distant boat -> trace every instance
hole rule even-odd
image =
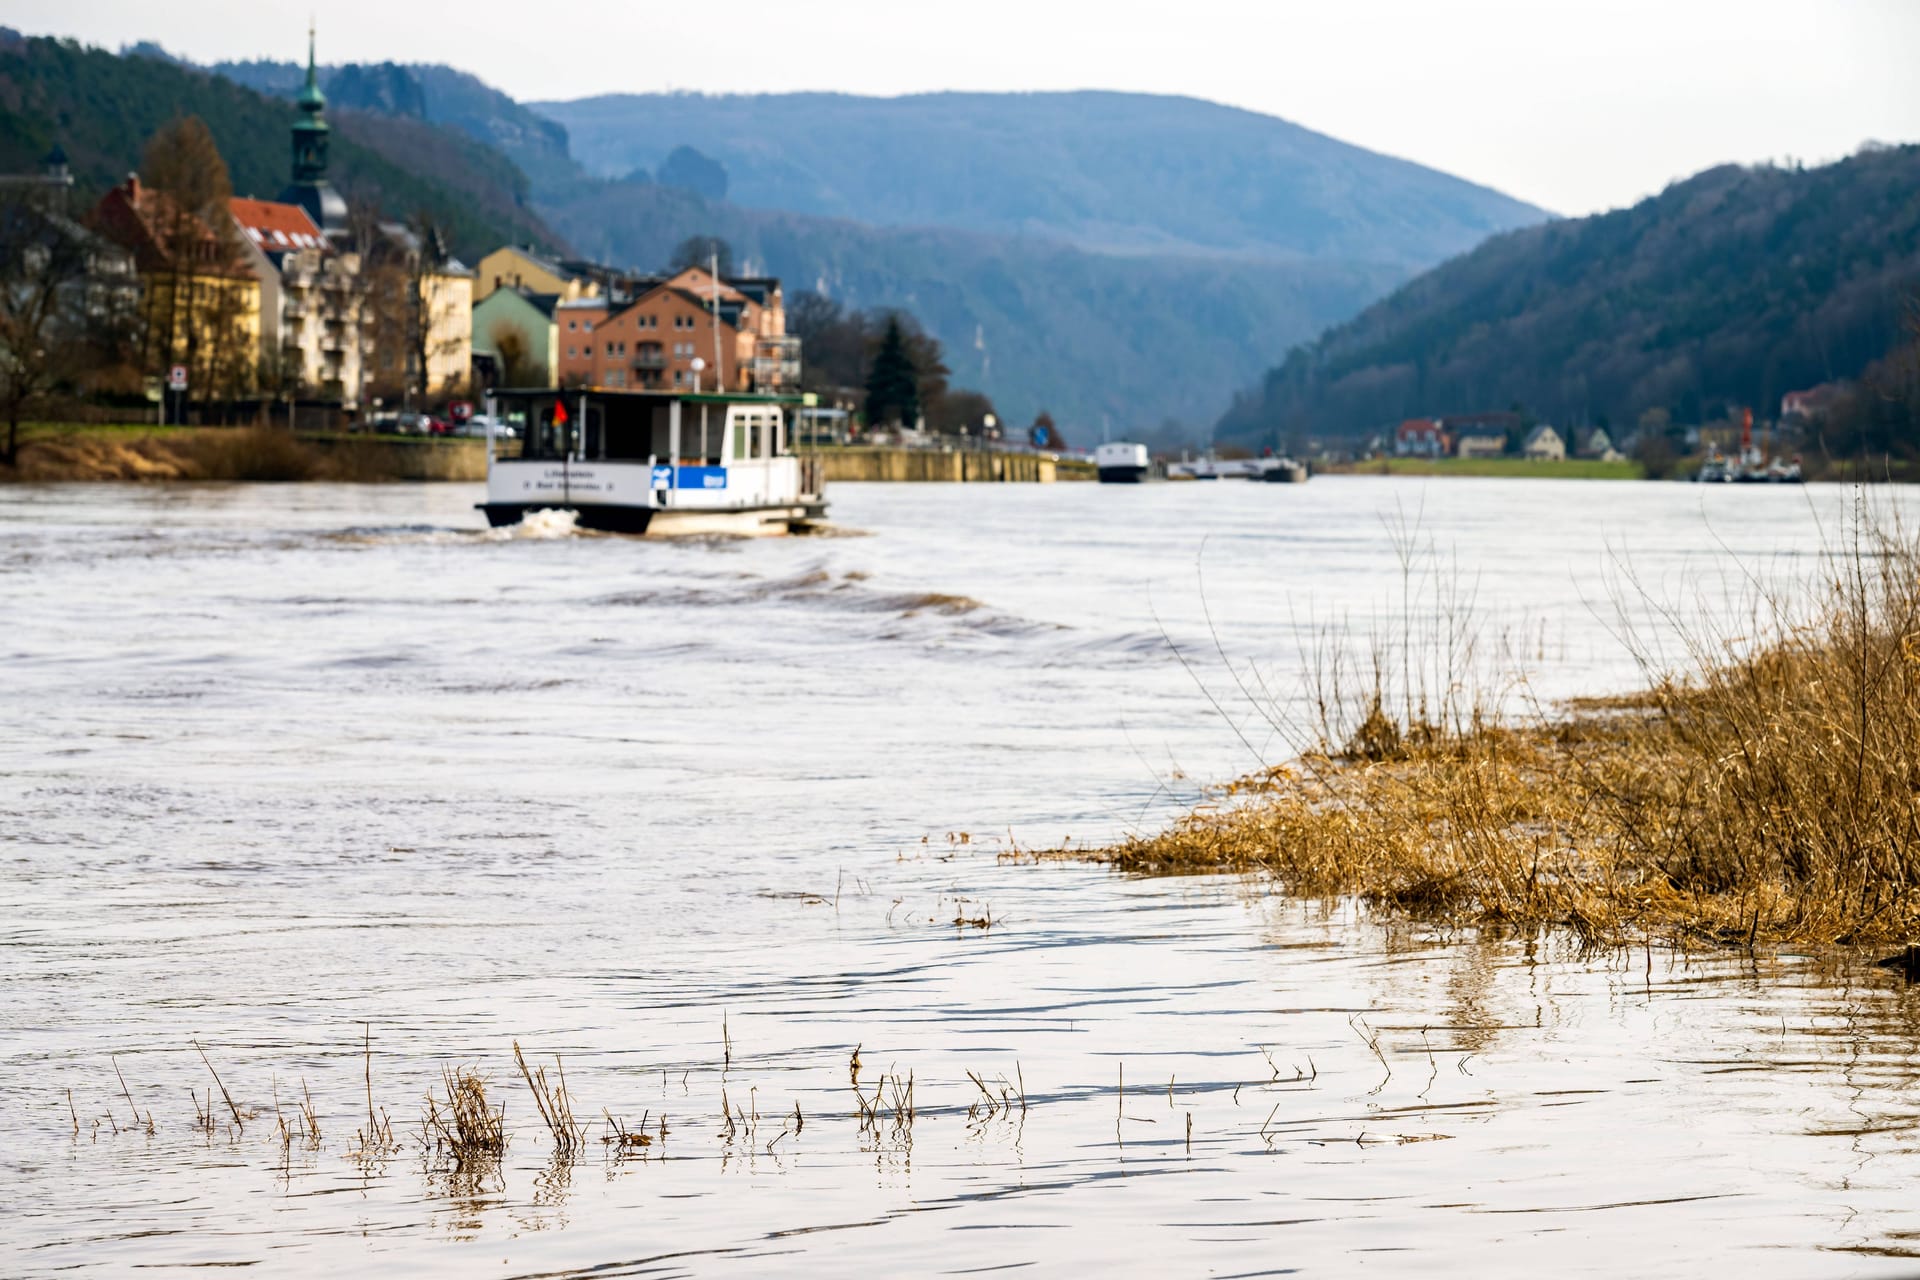
[[[1139,484],[1148,477],[1151,461],[1147,447],[1138,443],[1113,442],[1100,444],[1093,453],[1100,483],[1106,484]]]
[[[1801,465],[1797,456],[1790,461],[1779,457],[1768,460],[1766,440],[1770,440],[1770,430],[1765,436],[1761,445],[1756,447],[1753,441],[1753,414],[1749,408],[1742,412],[1741,448],[1737,457],[1730,459],[1721,455],[1717,447],[1710,448],[1708,456],[1695,476],[1696,482],[1712,483],[1781,484],[1800,484],[1803,479]]]
[[[1788,484],[1802,484],[1803,476],[1801,465],[1797,459],[1790,461],[1777,457],[1762,465],[1758,451],[1749,450],[1740,459],[1731,459],[1714,452],[1705,459],[1693,478],[1698,483]]]
[[[1167,471],[1169,479],[1213,480],[1230,478],[1279,483],[1300,483],[1308,479],[1309,471],[1305,464],[1292,459],[1271,457],[1239,459],[1223,459],[1208,456],[1169,465]]]
[[[1268,483],[1304,483],[1309,477],[1309,470],[1306,464],[1290,458],[1262,459],[1262,468],[1259,478]]]

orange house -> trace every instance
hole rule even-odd
[[[650,288],[624,308],[613,309],[603,297],[562,302],[556,309],[560,380],[563,385],[624,389],[775,391],[798,382],[797,340],[786,337],[778,282],[758,279],[719,283],[703,268],[687,268]],[[692,364],[697,358],[703,363],[697,374]]]

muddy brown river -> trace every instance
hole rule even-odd
[[[1310,636],[1332,619],[1389,633],[1435,598],[1404,592],[1389,525],[1414,526],[1474,597],[1486,648],[1527,671],[1526,699],[1633,687],[1617,611],[1724,609],[1758,578],[1799,575],[1846,524],[1846,489],[1318,477],[1307,486],[839,486],[832,515],[852,536],[675,544],[573,534],[560,522],[486,532],[470,485],[0,488],[0,885],[0,1273],[36,1276],[238,1266],[287,1275],[1399,1274],[1914,1275],[1920,1259],[1920,995],[1858,955],[1629,949],[1584,955],[1558,937],[1494,939],[1385,922],[1348,903],[1297,903],[1231,877],[1133,881],[1088,865],[1004,856],[1165,823],[1216,782],[1290,750],[1240,693],[1249,670],[1282,702],[1295,697]],[[421,1142],[422,1097],[458,1066],[483,1072],[510,1134],[503,1160],[458,1162]],[[512,1054],[516,1040],[532,1065],[565,1073],[587,1149],[558,1159]],[[602,1143],[610,1116],[655,1138],[645,1147]],[[393,1143],[368,1142],[368,1094]]]

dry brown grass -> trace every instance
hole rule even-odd
[[[442,1069],[446,1100],[436,1100],[431,1091],[426,1095],[422,1127],[423,1146],[432,1151],[447,1153],[458,1163],[497,1160],[505,1153],[507,1138],[503,1104],[497,1107],[488,1102],[484,1075],[465,1067],[446,1067]]]
[[[1319,678],[1319,749],[1243,779],[1163,832],[1129,839],[1092,855],[1133,873],[1252,872],[1273,876],[1291,894],[1354,897],[1420,918],[1520,929],[1561,926],[1598,941],[1651,932],[1684,932],[1749,946],[1760,940],[1836,943],[1904,941],[1920,935],[1920,543],[1896,526],[1873,527],[1862,517],[1815,581],[1782,593],[1754,590],[1745,637],[1672,618],[1686,657],[1680,672],[1662,671],[1651,646],[1626,633],[1649,678],[1645,693],[1501,720],[1457,695],[1458,681],[1388,681],[1392,662],[1372,661],[1373,682]],[[1440,687],[1438,702],[1410,691]]]

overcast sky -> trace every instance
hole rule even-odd
[[[743,0],[693,6],[614,0],[572,0],[549,8],[492,0],[447,5],[371,0],[186,0],[163,7],[141,0],[6,0],[0,21],[33,34],[64,34],[111,48],[147,37],[196,60],[302,56],[308,12],[319,11],[321,61],[439,61],[468,70],[523,100],[615,92],[836,90],[860,93],[1098,88],[1192,95],[1280,116],[1351,142],[1449,171],[1569,215],[1627,204],[1682,176],[1723,161],[1839,159],[1866,141],[1920,141],[1920,0],[1316,0],[1054,3],[1043,0],[972,0],[964,5],[918,5],[899,0]]]

